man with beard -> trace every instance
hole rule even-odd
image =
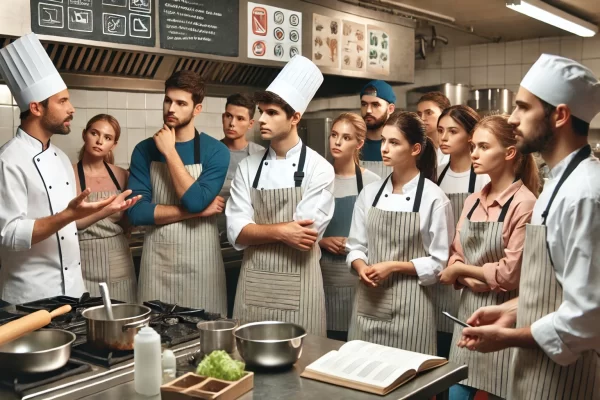
[[[164,126],[154,136],[139,143],[134,149],[130,166],[129,187],[135,195],[142,195],[142,200],[128,211],[132,225],[147,226],[145,234],[138,287],[138,302],[157,300],[186,307],[200,308],[227,316],[225,271],[221,253],[216,216],[224,210],[224,199],[218,195],[224,182],[230,157],[226,146],[208,135],[197,131],[194,126],[194,119],[201,113],[204,94],[204,84],[199,74],[184,70],[175,73],[166,80],[163,113]]]
[[[427,136],[432,140],[436,149],[437,161],[438,166],[449,163],[449,156],[444,154],[439,147],[438,120],[443,111],[451,106],[449,99],[442,93],[438,91],[425,93],[418,101],[417,108],[417,113],[424,122]]]
[[[395,109],[396,97],[391,86],[383,80],[373,80],[366,85],[362,90],[360,94],[361,102],[361,114],[367,126],[367,131],[365,143],[362,149],[361,157],[363,166],[381,177],[385,177],[391,173],[392,167],[386,167],[383,163],[381,152],[381,135],[383,127],[389,116]]]
[[[524,153],[539,152],[550,169],[550,176],[534,208],[531,223],[527,226],[519,291],[521,296],[499,306],[478,309],[467,322],[476,327],[464,329],[460,345],[476,351],[489,352],[516,346],[511,367],[509,399],[600,399],[600,293],[598,286],[600,279],[600,180],[600,161],[592,155],[588,139],[589,123],[600,110],[600,83],[589,69],[570,59],[543,54],[524,77],[516,99],[517,107],[508,121],[514,126],[518,149]]]
[[[90,203],[84,201],[92,190],[88,189],[77,196],[74,174],[68,157],[50,142],[52,135],[67,135],[70,131],[70,122],[75,111],[69,100],[69,94],[65,84],[34,33],[20,38],[0,51],[0,72],[16,100],[21,112],[21,123],[14,138],[0,148],[0,257],[2,264],[0,271],[0,297],[9,303],[18,304],[60,295],[79,297],[86,291],[81,270],[79,244],[75,221],[101,211],[107,206],[114,212],[123,210],[137,200],[124,200],[131,192]]]

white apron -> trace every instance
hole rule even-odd
[[[510,357],[510,348],[499,352],[485,354],[471,351],[465,348],[455,346],[462,336],[462,327],[454,324],[453,342],[451,347],[449,360],[458,364],[467,364],[469,368],[469,378],[459,383],[505,398],[507,394]],[[505,256],[502,233],[504,220],[514,197],[511,197],[504,205],[497,222],[473,222],[469,220],[479,203],[479,198],[463,222],[460,234],[461,245],[464,251],[466,264],[478,266],[488,263],[497,262]],[[517,291],[476,293],[466,288],[461,292],[457,318],[461,320],[466,320],[478,309],[482,307],[501,304],[517,296]]]
[[[387,166],[381,161],[367,161],[361,160],[360,165],[365,168],[381,177],[387,176],[392,173],[393,167]]]
[[[436,325],[434,315],[434,306],[430,288],[419,284],[418,277],[397,273],[393,273],[376,288],[359,284],[355,298],[349,332],[349,340],[360,340],[426,354],[435,355],[437,350],[436,337]],[[424,185],[424,175],[420,174],[415,200],[412,212],[385,211],[375,208],[391,174],[383,183],[368,213],[367,225],[369,257],[370,265],[387,261],[400,261],[407,262],[415,258],[428,256],[421,238],[419,211]]]
[[[185,307],[197,308],[227,316],[227,305],[225,273],[217,227],[216,216],[193,218],[169,224],[148,227],[144,240],[138,288],[138,301],[160,300],[164,302]],[[173,186],[167,164],[159,162],[152,162],[150,172],[153,196],[152,202],[156,204],[171,205],[180,204]],[[193,179],[198,179],[202,172],[202,165],[200,161],[199,135],[197,131],[194,140],[194,164],[184,166]]]
[[[282,242],[262,245],[250,246],[244,250],[244,256],[236,294],[233,317],[244,323],[271,320],[295,323],[302,326],[312,335],[326,336],[325,298],[319,260],[319,248],[316,243],[310,251],[295,250]],[[254,220],[257,224],[274,224],[292,221],[298,204],[302,198],[302,180],[304,176],[303,170],[306,156],[306,145],[303,143],[297,171],[294,175],[295,187],[264,190],[258,188],[262,167],[268,154],[267,149],[256,174],[251,192],[251,201],[255,211]]]
[[[537,400],[600,400],[600,356],[593,350],[587,351],[574,363],[568,366],[562,366],[554,362],[539,348],[534,349],[516,348],[513,352],[509,385],[509,399],[516,400],[526,399]],[[538,319],[557,310],[563,301],[563,290],[556,277],[546,239],[547,231],[545,223],[554,198],[566,178],[574,171],[581,161],[590,156],[591,149],[588,145],[578,152],[561,177],[544,212],[542,225],[527,225],[519,290],[520,294],[517,313],[517,327],[529,326]]]
[[[105,218],[78,232],[81,252],[82,272],[86,287],[92,296],[100,296],[98,283],[104,282],[108,284],[111,298],[129,303],[135,303],[137,299],[137,282],[133,260],[127,239],[123,232],[123,228],[109,218]],[[108,164],[104,163],[111,179],[116,187],[116,191],[94,192],[88,197],[88,201],[93,202],[106,198],[114,194],[118,195],[123,191]],[[77,163],[80,186],[82,191],[86,189],[86,182],[82,162]]]
[[[321,266],[325,295],[327,322],[327,330],[343,332],[347,332],[351,316],[354,295],[359,279],[348,270],[346,256],[334,255],[322,249]],[[335,205],[334,214],[325,232],[323,237],[348,237],[350,229],[352,215],[357,195],[335,198]],[[363,186],[361,169],[357,164],[355,168],[358,194],[362,191]]]

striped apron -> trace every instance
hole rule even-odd
[[[469,368],[469,378],[460,383],[493,394],[502,398],[506,398],[508,387],[508,381],[511,349],[507,349],[499,352],[485,354],[471,351],[465,348],[455,346],[462,336],[462,327],[454,323],[453,344],[450,350],[450,361],[460,364],[467,364]],[[504,220],[514,197],[511,197],[504,205],[497,222],[474,222],[470,220],[473,213],[479,204],[479,198],[472,208],[463,223],[460,234],[460,240],[465,256],[465,264],[479,266],[500,261],[505,255],[502,233]],[[465,321],[478,309],[482,307],[501,304],[517,296],[517,290],[506,292],[497,292],[476,293],[466,288],[461,292],[458,313],[458,319]]]
[[[145,234],[140,271],[138,298],[140,302],[152,300],[157,300],[185,307],[197,308],[227,316],[227,306],[225,272],[220,248],[216,216],[207,217],[198,217],[164,225],[149,226]],[[179,205],[180,203],[172,183],[171,177],[166,163],[152,161],[150,173],[153,197],[151,203],[166,205]],[[199,143],[200,139],[197,131],[194,140],[194,164],[185,166],[186,170],[194,179],[198,179],[202,172]]]
[[[381,177],[386,176],[392,173],[393,167],[387,166],[381,161],[367,161],[361,160],[360,165],[365,168]]]
[[[434,303],[436,307],[435,313],[437,325],[440,332],[452,333],[454,330],[454,323],[448,318],[443,315],[441,311],[446,311],[453,315],[457,315],[458,311],[458,306],[460,298],[460,291],[456,290],[450,285],[443,285],[439,283],[433,287]],[[447,194],[452,206],[454,217],[454,226],[456,227],[460,218],[466,198],[475,191],[476,175],[472,166],[471,168],[468,192]],[[439,187],[450,166],[449,161],[437,181]]]
[[[580,400],[600,399],[600,355],[592,350],[586,352],[574,363],[568,366],[561,366],[550,359],[541,348],[532,349],[516,348],[513,353],[509,386],[509,399]],[[542,217],[542,225],[527,225],[523,257],[523,267],[519,288],[520,292],[517,315],[517,327],[526,327],[542,317],[557,310],[563,301],[563,290],[556,277],[546,239],[547,232],[546,221],[553,199],[566,179],[580,163],[590,155],[592,149],[587,145],[575,157],[567,167],[557,185]]]
[[[349,271],[346,261],[346,256],[334,255],[322,249],[321,266],[325,295],[327,323],[327,330],[343,332],[347,332],[351,316],[354,295],[358,281],[357,277]],[[325,232],[323,237],[348,237],[350,229],[352,215],[357,195],[335,198],[335,209],[334,214]],[[357,185],[357,193],[361,192],[363,186],[361,168],[356,164],[355,169]]]
[[[355,298],[349,332],[349,340],[361,340],[411,351],[436,355],[436,327],[434,315],[434,307],[430,288],[420,285],[418,277],[397,273],[393,273],[375,289],[359,283]],[[419,179],[414,205],[412,212],[404,212],[386,211],[375,208],[391,174],[384,182],[374,200],[367,219],[367,228],[369,259],[370,265],[387,261],[400,261],[407,262],[412,259],[428,256],[421,238],[419,211],[425,179],[422,173]]]
[[[312,335],[326,336],[325,301],[322,276],[319,261],[320,250],[317,244],[309,251],[296,250],[282,242],[266,244],[251,246],[245,249],[236,295],[233,317],[245,323],[270,320],[294,323],[302,326]],[[258,188],[261,172],[269,150],[267,149],[256,174],[251,191],[251,201],[255,211],[254,222],[269,225],[293,221],[296,209],[303,196],[301,186],[304,175],[303,171],[306,157],[306,145],[303,143],[297,171],[294,175],[295,187],[264,190]]]
[[[98,284],[103,281],[108,284],[111,298],[129,303],[136,303],[137,284],[134,265],[128,242],[124,234],[122,227],[108,217],[78,232],[81,255],[82,271],[83,277],[87,291],[93,296],[100,296]],[[94,202],[122,192],[119,184],[108,164],[104,163],[110,177],[117,189],[113,192],[94,192],[89,195],[87,201]],[[80,160],[77,165],[81,190],[84,191],[87,187],[82,163]]]

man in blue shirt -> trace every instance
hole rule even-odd
[[[389,116],[395,109],[396,97],[391,86],[383,80],[373,80],[366,85],[362,90],[360,94],[361,102],[361,114],[367,126],[367,133],[365,143],[362,149],[362,165],[366,168],[380,176],[384,177],[391,173],[391,168],[384,165],[382,160],[381,149],[381,135],[383,127]]]
[[[226,294],[225,273],[222,258],[215,215],[224,211],[224,199],[218,196],[226,176],[230,155],[225,145],[204,133],[199,133],[194,127],[194,118],[201,113],[204,94],[204,84],[200,76],[190,71],[180,71],[173,74],[165,83],[165,96],[163,106],[164,127],[152,137],[140,142],[133,151],[130,167],[129,187],[135,195],[141,195],[142,199],[128,213],[132,224],[147,226],[144,242],[138,288],[138,301],[158,300],[182,306],[200,308],[226,316]]]

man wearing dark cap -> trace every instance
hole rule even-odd
[[[362,90],[360,94],[361,98],[361,114],[367,126],[367,133],[365,142],[362,152],[362,165],[366,168],[380,176],[384,177],[391,173],[391,167],[387,167],[383,164],[381,152],[381,135],[383,127],[389,116],[395,109],[396,97],[391,86],[383,80],[373,80],[366,85]]]

